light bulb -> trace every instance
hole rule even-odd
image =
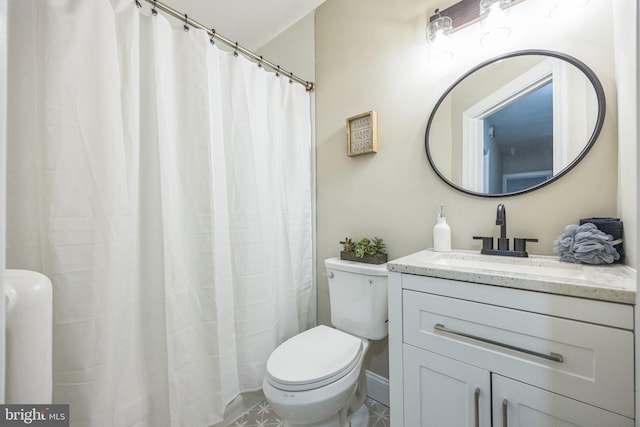
[[[494,44],[507,38],[511,32],[508,21],[510,0],[480,0],[480,12],[481,26],[483,33],[481,40],[481,44],[486,45]]]
[[[589,3],[589,0],[557,0],[552,8],[549,13],[550,19],[555,20],[563,20],[571,17],[576,10],[585,6]]]
[[[452,19],[447,16],[441,16],[438,10],[436,9],[437,18],[429,22],[427,26],[427,37],[430,43],[430,61],[443,62],[449,61],[453,58],[453,54],[451,45]]]

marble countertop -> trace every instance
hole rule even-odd
[[[469,282],[585,298],[630,304],[635,304],[637,283],[635,269],[618,264],[598,266],[560,262],[558,257],[531,255],[527,258],[517,258],[502,256],[482,255],[477,251],[466,251],[436,252],[432,250],[425,250],[387,262],[388,271]]]

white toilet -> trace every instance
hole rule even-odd
[[[294,336],[275,349],[268,359],[263,387],[266,399],[288,427],[303,426],[326,427],[367,427],[369,414],[364,401],[367,395],[365,370],[362,365],[369,346],[369,340],[378,340],[387,336],[387,305],[388,297],[386,264],[373,265],[332,258],[325,260],[329,282],[329,291],[331,310],[331,321],[336,329],[321,325]]]

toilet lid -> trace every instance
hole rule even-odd
[[[363,351],[363,344],[361,339],[335,329],[322,325],[306,331],[291,338],[282,344],[272,353],[267,362],[267,380],[275,387],[287,390],[310,390],[336,381],[352,371],[357,364]]]

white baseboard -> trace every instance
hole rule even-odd
[[[368,396],[372,399],[385,405],[385,406],[389,406],[389,380],[379,375],[367,370],[366,374],[367,382]]]

